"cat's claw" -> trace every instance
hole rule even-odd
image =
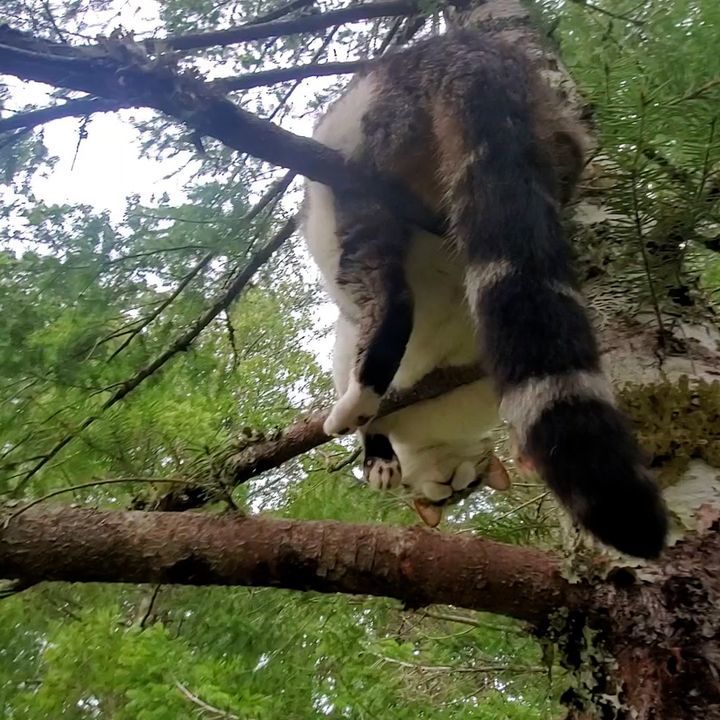
[[[377,490],[389,490],[399,486],[401,483],[402,478],[400,466],[396,457],[390,460],[374,457],[370,457],[365,460],[363,471],[364,477],[370,488]]]

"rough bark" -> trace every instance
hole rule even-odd
[[[13,578],[25,585],[40,581],[157,583],[270,586],[297,590],[378,595],[397,598],[411,608],[437,602],[502,614],[526,621],[559,645],[565,664],[582,678],[563,697],[572,710],[568,717],[667,720],[720,717],[720,522],[711,520],[708,528],[670,549],[659,563],[643,566],[642,570],[596,568],[598,575],[581,584],[571,584],[561,574],[559,560],[550,553],[463,535],[444,534],[424,529],[246,517],[230,514],[97,511],[67,507],[33,508],[8,516],[0,533],[0,577]]]
[[[34,507],[10,517],[0,535],[0,576],[29,583],[41,581],[158,583],[268,586],[302,590],[367,594],[398,598],[413,608],[437,602],[493,612],[538,623],[558,608],[577,605],[584,591],[562,579],[556,559],[546,552],[462,535],[443,534],[423,528],[404,529],[382,526],[245,517],[235,514],[96,511],[66,507],[46,508]]]
[[[636,575],[629,569],[617,570],[610,575],[613,581],[596,585],[593,603],[584,617],[571,614],[557,636],[567,664],[583,679],[565,693],[564,700],[572,708],[569,718],[616,718],[620,720],[717,720],[720,716],[720,527],[717,521],[710,529],[688,538],[669,551],[659,566]],[[583,632],[586,623],[591,632]]]
[[[569,225],[579,257],[579,270],[601,340],[604,364],[619,392],[619,400],[631,417],[650,462],[663,485],[668,506],[683,523],[676,529],[687,538],[666,555],[661,571],[643,575],[644,581],[619,594],[615,585],[598,580],[594,611],[587,607],[585,615],[572,615],[552,632],[568,666],[577,671],[575,685],[564,695],[573,719],[628,718],[635,720],[688,720],[698,718],[719,718],[720,601],[718,535],[692,535],[707,528],[703,519],[720,513],[720,335],[714,316],[700,301],[684,307],[672,302],[673,288],[666,283],[693,285],[684,275],[679,258],[668,274],[668,248],[682,258],[682,241],[693,229],[659,217],[651,235],[638,228],[633,267],[612,262],[618,226],[633,219],[613,217],[605,207],[608,189],[602,180],[616,171],[608,157],[596,157],[589,167]],[[569,110],[587,124],[588,140],[592,147],[592,114],[557,53],[540,34],[527,7],[518,0],[477,0],[455,18],[458,25],[480,25],[514,43],[524,45],[567,100]],[[649,291],[632,295],[636,303],[627,301],[631,273],[648,274]],[[592,614],[596,647],[589,647],[581,631]],[[622,569],[616,577],[627,580],[632,576]],[[627,247],[622,260],[627,263]]]

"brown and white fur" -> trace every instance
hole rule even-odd
[[[569,198],[582,166],[582,150],[573,126],[522,52],[475,31],[428,40],[383,60],[356,79],[318,124],[314,138],[374,172],[401,181],[431,209],[449,220],[447,237],[436,237],[405,224],[381,203],[361,191],[334,192],[319,183],[307,183],[304,229],[307,245],[339,310],[333,371],[339,398],[324,424],[327,434],[342,435],[359,429],[366,445],[366,475],[371,485],[390,488],[400,482],[429,503],[441,504],[478,483],[477,462],[487,454],[486,433],[497,424],[497,410],[512,427],[523,461],[538,470],[575,519],[603,540],[631,554],[654,557],[663,546],[667,519],[657,488],[642,469],[636,445],[614,403],[612,390],[600,367],[597,345],[571,266],[570,253],[560,223],[560,208]],[[374,419],[386,391],[407,389],[433,369],[481,361],[490,377],[380,419]]]

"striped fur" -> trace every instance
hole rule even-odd
[[[373,169],[398,177],[450,223],[449,239],[431,238],[403,226],[369,198],[332,195],[319,185],[308,185],[307,241],[343,314],[343,343],[338,343],[341,396],[327,431],[352,431],[367,421],[367,398],[380,398],[389,388],[406,386],[420,378],[419,370],[480,358],[489,372],[502,414],[513,428],[522,460],[536,468],[575,519],[605,542],[633,555],[655,557],[664,545],[667,521],[659,491],[641,466],[638,448],[614,402],[612,390],[600,367],[598,347],[574,273],[559,214],[582,169],[582,149],[572,124],[564,117],[556,100],[522,52],[477,33],[466,32],[426,41],[386,59],[359,80],[320,123],[316,137]],[[433,502],[452,494],[453,479],[469,475],[479,449],[473,444],[492,424],[491,413],[468,410],[472,403],[487,404],[486,385],[417,410],[405,409],[403,421],[370,420],[364,431],[385,435],[398,455],[404,483],[410,467],[414,484]],[[466,309],[451,299],[450,287],[464,288]],[[437,264],[448,270],[421,283],[418,278]],[[428,343],[419,342],[432,318],[440,318]],[[421,245],[428,270],[412,264]],[[417,432],[412,423],[422,424],[422,441],[405,442]],[[477,339],[462,319],[473,317]],[[459,351],[472,339],[474,352]],[[451,424],[458,438],[446,436]],[[460,417],[448,425],[453,411]]]

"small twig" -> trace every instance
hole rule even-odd
[[[493,522],[498,522],[511,516],[517,512],[534,503],[542,500],[549,495],[549,491],[546,491],[532,498],[509,511],[497,517],[493,517]]]
[[[611,11],[587,1],[588,0],[570,0],[575,4],[579,5],[593,11],[623,22],[627,22],[638,27],[642,27],[645,25],[644,21],[622,14]]]
[[[424,611],[422,616],[427,618],[463,624],[480,629],[487,629],[502,632],[523,633],[521,629],[513,627],[500,625],[493,623],[485,622],[481,622],[465,616],[436,612]]]
[[[165,310],[182,292],[192,281],[209,263],[214,258],[214,253],[208,251],[200,260],[182,279],[178,284],[173,292],[150,313],[137,325],[127,332],[127,336],[119,346],[113,352],[108,359],[109,363],[127,348],[133,340]]]
[[[228,337],[228,342],[232,351],[233,360],[232,365],[232,371],[236,370],[239,364],[239,355],[236,340],[236,333],[230,316],[226,308],[223,312],[224,319]]]
[[[297,79],[281,98],[278,104],[266,119],[273,120],[286,105],[290,98],[301,83],[301,79]],[[336,26],[331,28],[318,49],[312,57],[311,63],[316,63],[322,57],[337,31],[339,26]]]
[[[547,672],[546,668],[539,666],[524,666],[492,665],[472,667],[464,666],[438,665],[438,666],[419,664],[393,658],[376,653],[368,653],[383,661],[401,666],[426,672],[440,673],[445,672],[472,674],[497,672],[530,673]]]
[[[64,34],[60,29],[55,19],[49,4],[48,0],[43,0],[43,7],[47,18],[49,22],[56,34],[59,40],[64,43],[67,43],[67,39]]]
[[[690,91],[684,95],[670,102],[669,105],[671,106],[690,100],[696,99],[708,91],[720,85],[720,78],[715,78]]]
[[[350,465],[356,461],[361,454],[363,448],[359,447],[354,450],[345,458],[337,463],[333,464],[329,464],[325,470],[329,473],[334,473],[339,471]]]
[[[163,586],[160,584],[156,584],[154,588],[149,600],[146,610],[143,615],[138,624],[138,626],[141,630],[144,629],[154,609],[155,604],[161,588]]]
[[[182,695],[194,704],[203,710],[211,713],[221,718],[226,718],[229,720],[240,720],[239,716],[211,705],[194,694],[186,687],[183,684],[176,680],[175,685]]]
[[[644,106],[641,112],[638,133],[637,150],[634,156],[632,168],[631,186],[632,214],[638,244],[640,251],[654,313],[658,326],[659,344],[662,349],[666,342],[666,333],[659,301],[654,281],[644,235],[637,189],[638,179],[638,167],[644,140],[645,118],[645,111]]]

